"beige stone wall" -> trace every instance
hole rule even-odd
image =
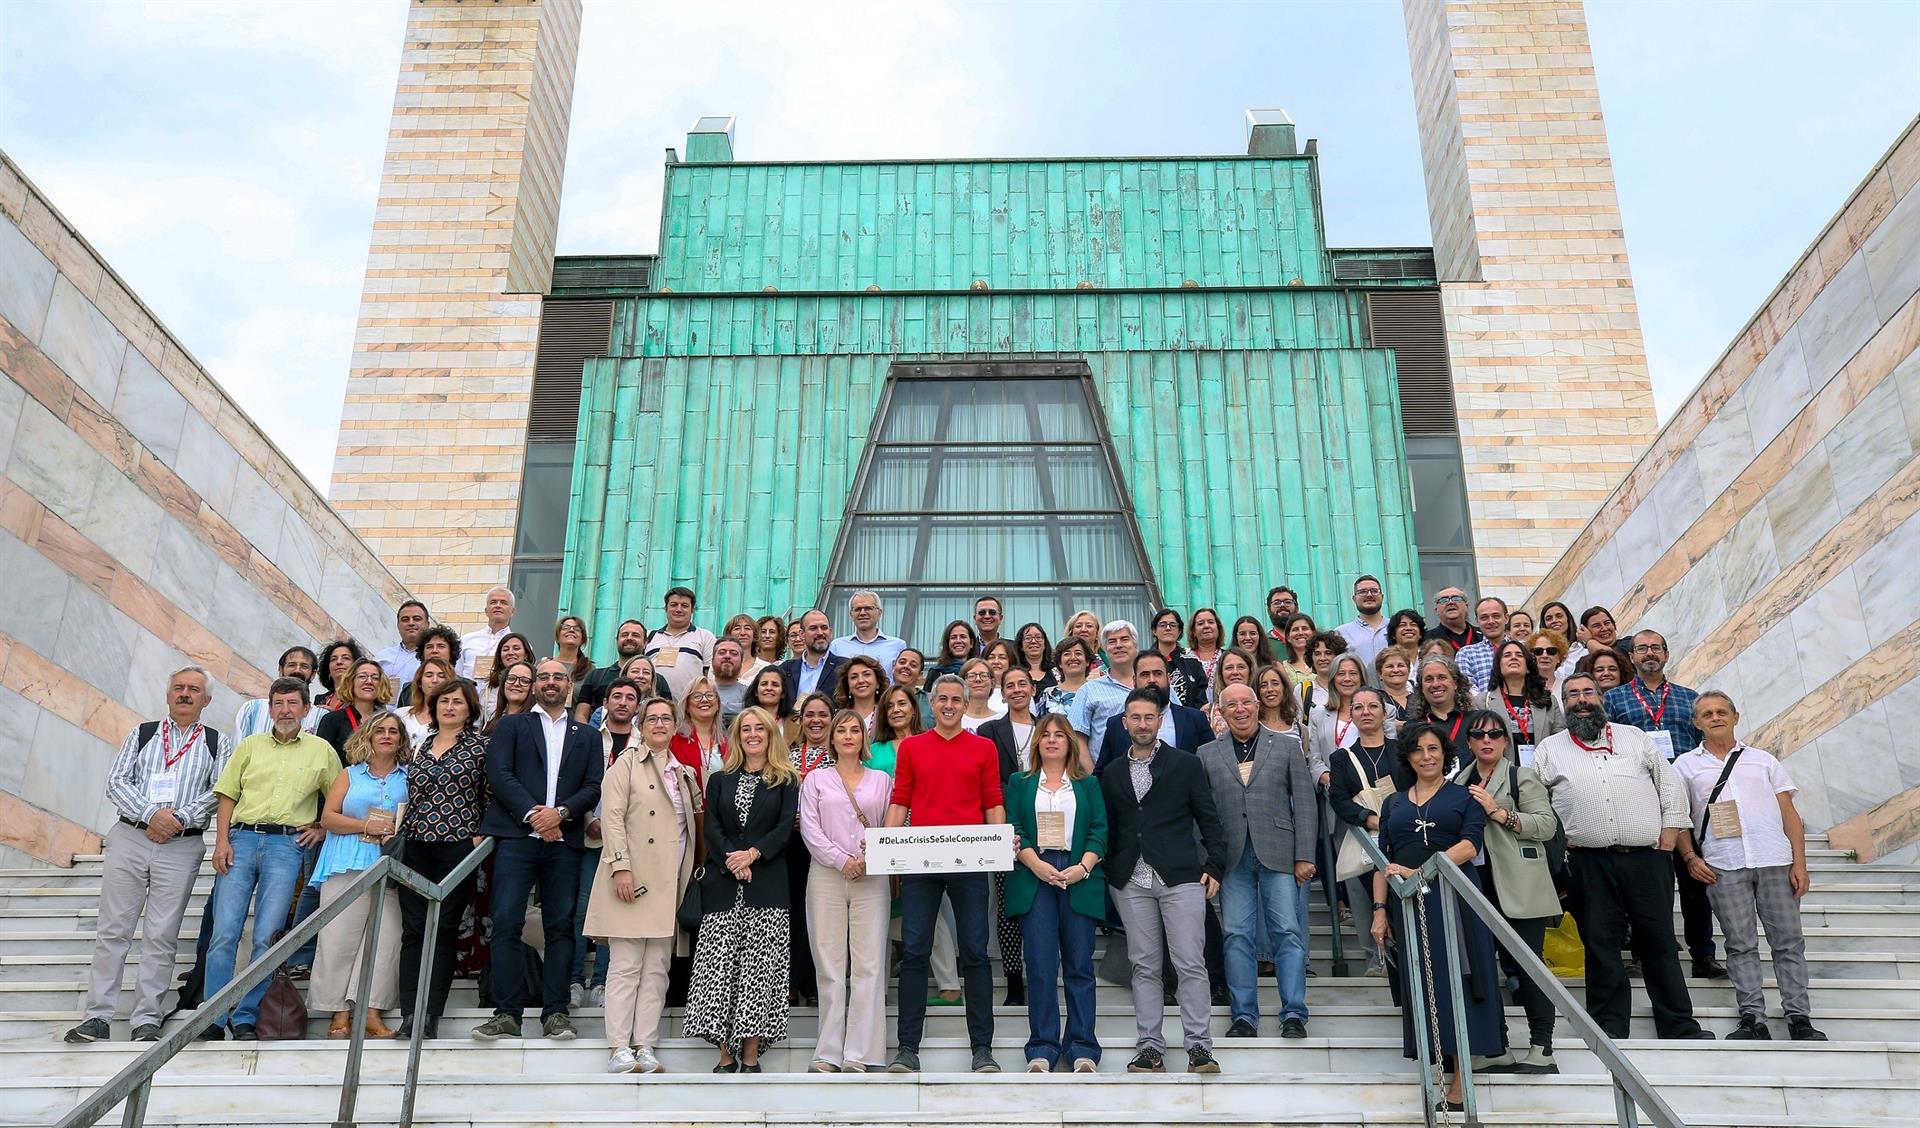
[[[1910,127],[1806,252],[1543,581],[1529,606],[1551,599],[1612,606],[1622,627],[1650,627],[1667,633],[1681,683],[1730,691],[1739,704],[1748,742],[1783,756],[1800,792],[1800,808],[1814,826],[1832,828],[1831,839],[1871,856],[1920,841],[1920,757],[1909,742],[1920,721],[1920,476],[1920,180],[1920,122]]]
[[[162,717],[167,675],[192,662],[210,670],[214,700],[206,721],[229,732],[241,701],[263,693],[283,649],[349,633],[378,647],[392,639],[392,610],[407,592],[303,477],[11,162],[0,153],[0,864],[19,855],[59,863],[99,845],[95,835],[113,822],[103,783],[114,752],[139,720]]]
[[[579,34],[580,0],[508,0],[492,3],[415,0],[409,17],[330,492],[333,502],[395,573],[443,620],[464,628],[479,623],[485,590],[508,579],[542,294],[549,287]]]
[[[1579,0],[1404,0],[1404,10],[1481,590],[1514,599],[1530,591],[1642,451],[1655,426],[1651,389],[1583,10]]]

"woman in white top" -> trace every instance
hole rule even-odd
[[[1579,661],[1589,652],[1580,637],[1570,608],[1562,602],[1552,601],[1542,608],[1540,626],[1541,630],[1559,634],[1563,644],[1562,662],[1557,670],[1558,677],[1564,677],[1574,672]]]
[[[890,908],[889,878],[868,873],[864,853],[866,828],[883,826],[892,786],[886,773],[867,767],[867,723],[855,712],[843,709],[831,719],[830,742],[835,758],[833,767],[812,772],[803,780],[799,803],[800,831],[812,861],[806,888],[808,934],[819,987],[819,1028],[810,1072],[863,1072],[886,1061],[886,994]]]
[[[407,731],[409,749],[417,749],[433,726],[428,701],[433,691],[456,676],[451,664],[439,658],[429,658],[422,662],[411,683],[410,706],[398,713]]]
[[[966,661],[962,666],[960,675],[965,687],[965,709],[961,721],[963,728],[969,732],[977,732],[980,725],[1005,713],[991,666],[984,658],[974,658]]]
[[[1335,659],[1330,669],[1324,699],[1316,702],[1307,718],[1309,758],[1315,777],[1325,773],[1335,751],[1352,743],[1357,731],[1351,712],[1352,695],[1366,684],[1365,666],[1355,654],[1342,654]]]

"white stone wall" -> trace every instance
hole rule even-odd
[[[229,731],[241,701],[262,693],[284,648],[349,633],[376,646],[391,640],[393,608],[407,593],[323,499],[4,155],[0,155],[0,530],[0,845],[43,860],[62,861],[113,820],[102,785],[113,751],[135,723],[163,715],[166,676],[190,661],[214,675],[208,723]]]
[[[1920,472],[1920,320],[1920,124],[1908,129],[1819,237],[1541,584],[1529,606],[1557,597],[1574,606],[1611,605],[1622,628],[1653,628],[1667,634],[1681,683],[1723,689],[1736,697],[1748,741],[1786,757],[1809,822],[1869,855],[1920,839],[1920,759],[1909,739],[1920,723]]]

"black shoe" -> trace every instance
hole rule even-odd
[[[93,1018],[84,1021],[64,1034],[64,1041],[71,1044],[86,1044],[110,1039],[111,1034],[109,1024],[104,1020]]]
[[[201,1033],[196,1036],[196,1041],[207,1041],[211,1042],[224,1041],[227,1035],[225,1028],[215,1023],[203,1029]]]
[[[1702,1028],[1681,1036],[1677,1040],[1716,1040],[1716,1035],[1710,1031]]]
[[[1225,1035],[1229,1038],[1258,1038],[1258,1030],[1256,1025],[1244,1019],[1234,1019]]]
[[[1794,1041],[1825,1041],[1829,1040],[1827,1035],[1813,1026],[1809,1018],[1805,1016],[1789,1016],[1788,1020],[1790,1039]]]
[[[1010,1007],[1023,1007],[1027,1005],[1027,993],[1023,975],[1011,974],[1007,976],[1007,989],[1003,1005]]]
[[[516,1038],[521,1037],[521,1022],[517,1016],[505,1014],[497,1014],[471,1031],[472,1039],[490,1042],[509,1037]]]
[[[971,1058],[971,1072],[979,1074],[998,1074],[1002,1069],[994,1057],[990,1046],[973,1047]]]
[[[1306,1023],[1298,1019],[1288,1019],[1283,1021],[1281,1028],[1281,1037],[1288,1039],[1303,1039],[1307,1037]]]
[[[1692,959],[1691,971],[1694,978],[1707,979],[1722,979],[1727,978],[1727,972],[1724,966],[1718,961],[1711,957],[1697,958]]]
[[[162,1037],[162,1028],[160,1024],[148,1023],[135,1028],[132,1032],[132,1039],[137,1042],[157,1042]]]
[[[901,1048],[896,1053],[887,1068],[887,1072],[894,1074],[903,1074],[918,1073],[920,1069],[920,1059],[916,1050]]]
[[[1220,1066],[1208,1049],[1196,1046],[1189,1048],[1187,1052],[1188,1064],[1188,1072],[1196,1074],[1217,1074],[1221,1072]]]
[[[1132,1073],[1166,1073],[1163,1056],[1160,1052],[1149,1048],[1144,1048],[1139,1051],[1127,1065],[1127,1072]]]
[[[1227,1007],[1231,1005],[1231,997],[1229,991],[1223,987],[1216,987],[1211,989],[1210,996],[1210,1004],[1215,1007]]]
[[[1746,1014],[1740,1017],[1737,1028],[1726,1036],[1726,1040],[1771,1040],[1771,1034],[1762,1017]]]
[[[1177,993],[1171,989],[1163,991],[1163,1006],[1168,1007],[1176,1007],[1178,1004]]]
[[[254,1024],[234,1024],[231,1029],[231,1039],[235,1041],[258,1041]]]
[[[740,1073],[757,1074],[762,1072],[760,1064],[756,1062],[754,1063],[741,1063],[736,1071]]]
[[[741,1065],[736,1061],[727,1061],[717,1063],[711,1072],[717,1074],[733,1074],[741,1072]]]

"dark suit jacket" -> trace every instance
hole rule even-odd
[[[534,807],[545,804],[547,771],[545,735],[540,717],[531,712],[503,717],[492,735],[487,754],[487,773],[492,799],[480,827],[481,833],[497,837],[517,837],[531,833],[524,818]],[[585,823],[598,801],[604,768],[602,742],[597,729],[569,718],[562,748],[554,805],[566,807],[572,816],[562,825],[562,838],[568,845],[582,849]]]
[[[1168,886],[1197,882],[1203,873],[1219,880],[1225,873],[1225,838],[1206,772],[1195,754],[1161,743],[1150,767],[1152,783],[1143,802],[1136,799],[1125,753],[1099,772],[1109,821],[1108,851],[1104,861],[1108,883],[1115,888],[1125,887],[1142,856]]]
[[[837,687],[838,671],[846,660],[840,656],[829,652],[823,661],[816,690],[833,697]],[[798,657],[780,662],[779,667],[786,680],[786,704],[789,711],[793,709],[799,698],[798,689],[801,661]]]
[[[704,828],[707,848],[702,890],[703,905],[709,911],[727,911],[733,907],[736,889],[741,885],[726,867],[726,854],[756,847],[762,856],[752,867],[752,880],[745,883],[745,907],[790,909],[787,848],[793,837],[798,811],[798,786],[767,787],[763,782],[757,787],[746,820],[740,820],[736,805],[741,772],[716,772],[707,780]]]
[[[999,755],[999,772],[1003,790],[1011,776],[1021,770],[1018,748],[1011,721],[1005,715],[980,724],[976,734],[993,742]]]
[[[1183,751],[1196,754],[1200,746],[1214,739],[1215,735],[1204,712],[1176,703],[1168,705],[1173,714],[1174,746]],[[1095,770],[1100,773],[1110,761],[1126,755],[1131,745],[1131,737],[1124,728],[1123,715],[1117,715],[1110,719],[1095,756]]]

